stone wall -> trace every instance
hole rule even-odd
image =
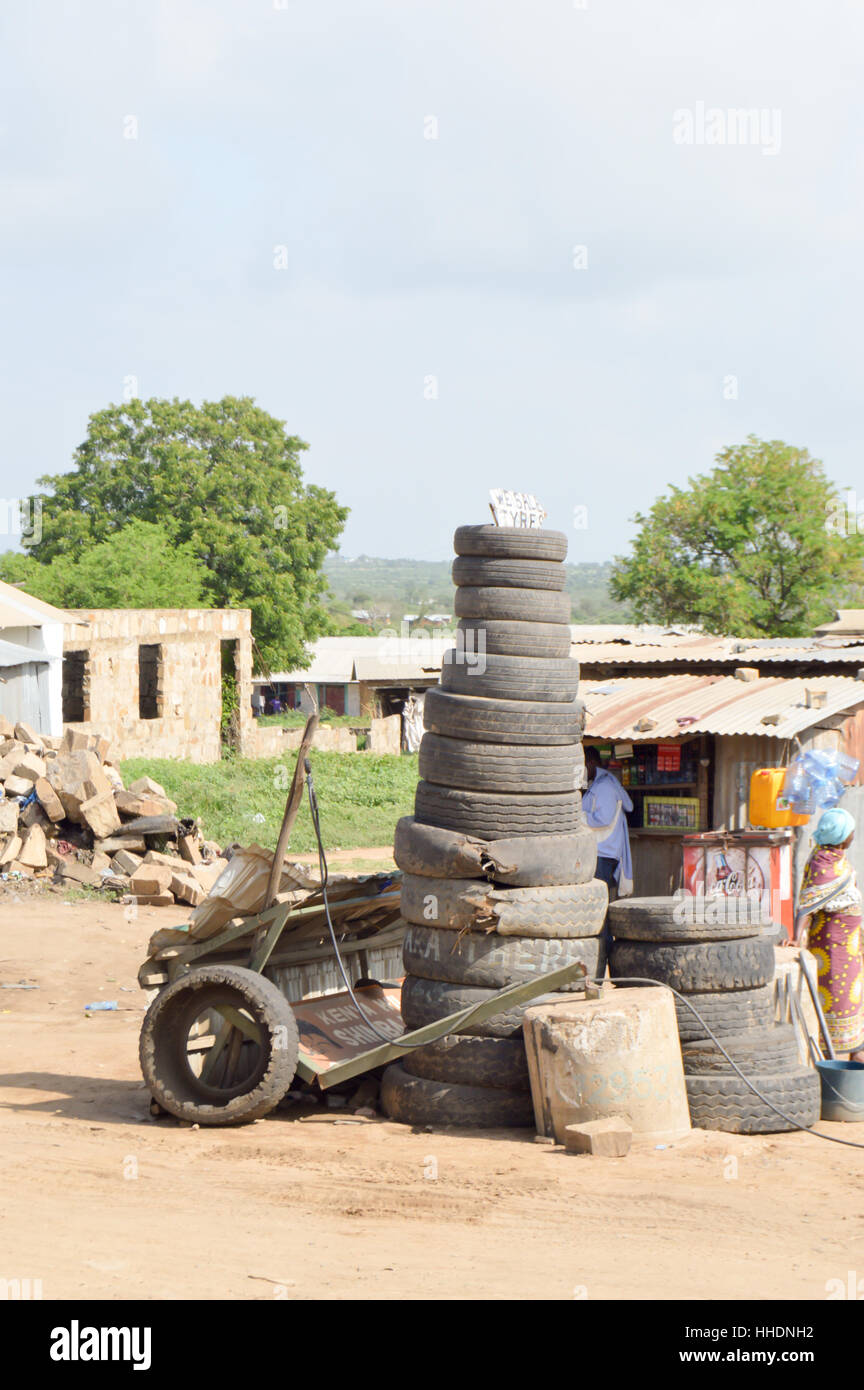
[[[241,755],[252,756],[255,732],[251,709],[251,615],[249,610],[178,609],[174,610],[76,610],[77,622],[64,627],[64,653],[87,653],[75,666],[64,661],[68,678],[81,682],[84,720],[63,725],[85,732],[99,731],[109,739],[113,759],[145,755],[155,758],[181,758],[200,763],[217,762],[221,756],[221,694],[222,642],[234,643],[229,659],[234,661],[238,692],[237,745]],[[149,666],[155,691],[155,707],[147,702],[147,692],[139,686],[142,661],[146,675]],[[158,654],[139,653],[140,647],[159,647]],[[151,708],[156,717],[140,717]]]
[[[286,752],[298,749],[302,740],[303,727],[285,728],[280,726],[256,724],[251,749],[247,756],[261,758],[277,757]],[[325,751],[357,752],[357,735],[347,727],[323,725],[318,728],[313,739],[313,748]]]

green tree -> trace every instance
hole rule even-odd
[[[325,630],[323,559],[337,543],[348,514],[330,491],[304,482],[298,456],[308,446],[249,398],[226,397],[197,407],[188,401],[154,399],[107,407],[90,418],[87,437],[75,452],[73,471],[39,479],[52,493],[43,497],[42,539],[29,550],[36,563],[48,566],[64,557],[77,558],[138,519],[164,528],[174,546],[186,546],[201,566],[206,606],[251,608],[254,636],[271,668],[302,666],[307,660],[303,643]]]
[[[61,553],[48,563],[40,563],[30,555],[11,552],[0,555],[0,578],[19,585],[36,597],[65,608],[110,608],[193,607],[205,604],[205,569],[196,557],[192,543],[175,543],[161,525],[136,520],[75,556]]]
[[[648,514],[634,517],[640,528],[629,557],[617,557],[610,588],[615,599],[629,601],[638,621],[698,623],[710,631],[746,636],[804,636],[829,616],[845,588],[864,579],[864,541],[854,523],[845,526],[845,504],[836,486],[827,479],[822,463],[805,451],[778,441],[765,442],[751,435],[745,444],[720,451],[712,472],[689,479],[688,488],[673,487],[654,503]]]

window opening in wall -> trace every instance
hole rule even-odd
[[[162,716],[162,647],[158,644],[145,644],[139,646],[138,653],[139,677],[139,717],[143,719],[154,719]]]
[[[62,679],[62,717],[64,723],[76,723],[85,722],[90,719],[89,701],[89,674],[90,654],[88,650],[66,651],[63,656]]]

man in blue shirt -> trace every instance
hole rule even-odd
[[[627,792],[613,775],[604,766],[598,750],[593,747],[585,747],[585,758],[588,786],[583,795],[583,809],[588,823],[597,838],[598,860],[595,876],[608,884],[611,898],[629,896],[633,892],[632,864],[627,823],[624,811],[633,811],[633,804]]]

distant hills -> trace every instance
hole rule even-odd
[[[427,561],[407,559],[387,559],[365,556],[349,559],[337,554],[326,558],[323,568],[331,593],[325,602],[336,630],[344,632],[365,631],[387,624],[399,625],[405,615],[452,614],[454,589],[450,576],[451,560]],[[611,598],[608,587],[612,569],[611,562],[566,564],[567,590],[572,599],[572,622],[626,622],[631,619],[628,609]],[[365,615],[358,619],[353,613]]]

